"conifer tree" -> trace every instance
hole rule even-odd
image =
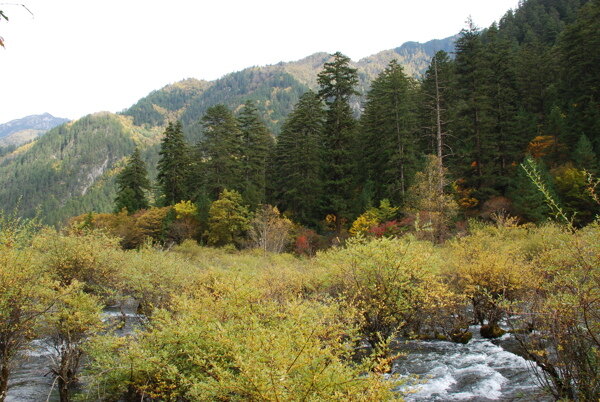
[[[120,212],[124,207],[130,214],[139,210],[148,208],[148,201],[145,192],[150,189],[150,183],[147,177],[147,172],[145,163],[141,158],[140,152],[137,147],[130,157],[126,165],[116,178],[116,182],[118,187],[117,194],[115,201],[115,212]]]
[[[467,186],[478,191],[477,198],[484,198],[490,186],[488,179],[490,156],[489,150],[491,143],[489,136],[489,124],[488,115],[489,101],[487,89],[485,85],[485,77],[490,74],[486,69],[483,45],[481,41],[481,34],[470,19],[468,29],[463,29],[460,36],[456,42],[456,92],[458,105],[457,114],[453,127],[457,141],[456,146],[456,159],[455,163],[459,165]]]
[[[161,144],[161,148],[159,154],[160,158],[157,165],[158,172],[157,179],[160,188],[161,198],[160,204],[167,206],[175,204],[183,200],[189,200],[188,183],[190,172],[190,153],[182,131],[182,124],[178,121],[175,123],[169,122],[165,131]]]
[[[355,156],[352,151],[356,144],[355,137],[356,123],[350,105],[350,96],[358,94],[355,88],[358,82],[357,70],[350,66],[350,58],[338,52],[333,55],[333,60],[325,64],[323,70],[318,74],[319,94],[327,106],[323,140],[324,149],[323,162],[323,184],[326,189],[323,195],[325,213],[335,216],[337,232],[341,230],[342,220],[350,217],[352,211],[354,194],[353,190],[355,170]]]
[[[402,67],[394,59],[387,67],[373,82],[369,91],[361,122],[361,149],[364,156],[362,169],[367,172],[369,182],[373,183],[374,196],[377,201],[387,198],[392,200],[396,204],[401,204],[404,200],[409,181],[417,169],[416,119],[415,90],[415,83],[404,74]]]
[[[238,122],[233,114],[226,106],[221,104],[209,108],[201,120],[203,128],[203,137],[198,145],[196,156],[201,161],[203,177],[207,194],[210,199],[216,199],[224,189],[242,191],[244,186],[243,167],[243,139]]]
[[[245,104],[238,117],[239,126],[243,142],[242,147],[242,166],[244,183],[243,185],[242,196],[249,205],[253,207],[266,202],[266,170],[267,160],[273,146],[273,138],[259,115],[258,110],[254,102],[249,100]]]
[[[575,147],[573,154],[573,159],[575,163],[579,169],[583,169],[591,173],[596,174],[598,170],[598,162],[592,146],[592,143],[586,135],[582,134],[579,139]]]
[[[324,122],[324,114],[323,105],[319,97],[313,91],[307,91],[300,99],[284,123],[274,150],[272,184],[274,202],[279,205],[281,210],[291,214],[295,220],[302,224],[315,226],[319,219],[320,205],[323,189],[321,177],[323,150],[321,141]]]
[[[481,156],[487,160],[487,185],[491,191],[496,191],[502,194],[506,192],[510,179],[514,174],[515,167],[522,157],[522,153],[527,142],[518,136],[517,109],[518,109],[514,53],[511,42],[504,36],[500,34],[497,27],[494,23],[485,33],[484,67],[486,74],[483,78],[489,104],[485,106],[486,110],[482,112],[486,114],[489,121],[483,140],[489,143],[488,147],[484,149],[488,155]]]

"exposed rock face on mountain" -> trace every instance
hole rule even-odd
[[[47,113],[39,115],[33,115],[11,121],[0,125],[0,147],[5,146],[13,145],[17,146],[32,140],[47,132],[49,130],[57,126],[69,121],[68,119],[55,117]]]

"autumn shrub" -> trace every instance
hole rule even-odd
[[[533,267],[541,279],[537,292],[532,292],[520,309],[514,309],[511,324],[516,328],[522,327],[524,320],[533,331],[517,331],[516,336],[528,357],[540,369],[535,371],[544,387],[557,399],[581,400],[595,400],[600,393],[600,319],[600,227],[596,223],[575,232],[555,226],[540,228],[536,236],[548,239],[549,246],[538,247],[536,255],[531,255]]]
[[[85,214],[73,218],[69,221],[68,230],[71,234],[81,235],[90,230],[103,230],[111,236],[119,238],[119,242],[122,248],[127,249],[133,249],[139,247],[145,241],[145,235],[137,224],[136,217],[128,214],[126,210],[113,214],[105,213],[97,214],[93,213]]]
[[[395,222],[394,218],[397,216],[399,208],[391,206],[390,200],[382,199],[378,208],[373,207],[369,208],[355,220],[349,230],[349,234],[352,236],[356,236],[361,235],[366,236],[373,233],[372,229],[388,222]]]
[[[577,226],[582,226],[591,223],[600,211],[600,205],[596,203],[592,196],[588,190],[588,179],[585,171],[578,169],[571,164],[565,164],[551,170],[556,191],[559,195],[565,210],[566,215],[572,219]]]
[[[143,239],[149,238],[156,243],[161,243],[165,240],[167,228],[167,217],[172,211],[170,207],[153,207],[149,209],[140,211],[133,215],[135,221],[135,225],[140,232]]]
[[[20,351],[28,347],[29,343],[36,335],[36,328],[44,314],[52,304],[52,289],[53,283],[46,276],[38,254],[29,246],[37,226],[34,222],[23,220],[13,215],[0,212],[0,401],[4,400],[7,394],[9,377],[14,366],[14,359]]]
[[[318,267],[306,260],[298,258],[288,253],[271,253],[256,249],[251,249],[228,251],[221,248],[203,247],[192,241],[187,241],[172,249],[171,251],[184,257],[189,263],[194,265],[198,280],[197,285],[213,289],[214,285],[209,283],[226,281],[235,285],[250,283],[260,294],[261,299],[284,301],[291,297],[306,296],[306,297],[324,293],[322,270]]]
[[[391,221],[387,221],[375,226],[372,226],[367,233],[375,237],[397,237],[407,232],[407,228],[401,225],[395,220]]]
[[[323,249],[327,247],[327,241],[325,237],[318,234],[318,233],[311,229],[303,227],[297,227],[294,242],[294,246],[293,250],[297,255],[306,256],[314,256],[318,250]]]
[[[251,401],[302,400],[382,400],[391,398],[390,389],[395,384],[375,375],[365,375],[366,366],[351,361],[353,338],[352,311],[340,308],[338,304],[292,298],[282,302],[261,299],[261,291],[250,284],[234,283],[216,281],[212,289],[200,289],[192,295],[175,299],[171,311],[160,310],[154,313],[150,327],[126,339],[99,337],[90,348],[92,359],[90,366],[90,399],[112,400],[124,397],[131,399],[158,398],[165,400],[247,400]]]
[[[281,215],[277,208],[270,205],[260,205],[257,210],[254,217],[251,221],[249,234],[252,247],[258,248],[264,251],[280,253],[284,251],[289,245],[291,241],[291,233],[294,225],[289,219]]]
[[[454,198],[446,189],[448,185],[447,170],[443,165],[441,159],[434,155],[427,155],[426,164],[423,170],[416,173],[412,185],[408,188],[406,207],[415,217],[415,224],[416,234],[418,238],[440,243],[449,237],[450,224],[458,212],[458,205]]]
[[[530,291],[535,290],[538,279],[528,261],[524,243],[528,235],[528,228],[515,225],[515,221],[508,221],[507,226],[499,225],[478,225],[472,222],[471,229],[471,235],[453,240],[447,245],[448,253],[450,257],[445,269],[449,282],[453,284],[455,291],[465,295],[473,306],[473,320],[481,325],[496,327],[506,315],[506,304],[519,301]],[[496,335],[501,333],[496,330]]]
[[[110,297],[117,285],[116,284],[123,254],[119,246],[119,240],[99,231],[89,231],[79,235],[60,233],[52,229],[44,229],[34,238],[32,248],[41,254],[41,262],[51,277],[56,280],[62,286],[68,286],[75,280],[85,284],[85,291],[108,297]]]
[[[91,213],[78,216],[71,219],[69,225],[69,230],[74,234],[83,234],[88,230],[102,230],[111,236],[118,238],[122,249],[136,249],[144,245],[147,241],[164,246],[180,243],[186,239],[195,239],[199,237],[200,225],[197,216],[198,211],[195,205],[189,201],[183,201],[171,207],[155,207],[138,211],[131,215],[125,210],[112,214],[97,214]]]
[[[80,367],[83,362],[84,352],[83,348],[89,337],[95,335],[104,329],[105,325],[102,319],[101,311],[104,306],[101,300],[96,296],[84,292],[84,284],[74,280],[69,285],[56,290],[51,308],[45,313],[41,324],[39,334],[50,349],[55,353],[50,362],[50,373],[55,377],[61,401],[69,401],[74,387],[78,382]]]
[[[129,251],[124,254],[122,265],[118,273],[118,292],[125,297],[132,297],[139,302],[139,312],[149,316],[155,308],[168,308],[173,297],[179,294],[184,294],[193,287],[199,271],[197,267],[191,264],[181,255],[149,247],[145,247],[137,251]]]
[[[368,341],[374,346],[400,332],[410,335],[427,327],[431,329],[429,319],[436,315],[434,306],[449,304],[453,296],[447,287],[439,279],[438,273],[440,260],[436,250],[431,243],[415,240],[412,236],[399,239],[389,239],[385,238],[369,241],[351,241],[347,247],[330,250],[319,255],[316,263],[324,265],[329,273],[329,282],[330,292],[356,308],[362,317],[361,330]]]
[[[183,201],[174,205],[171,213],[174,214],[174,219],[171,219],[166,230],[165,236],[168,241],[178,244],[187,239],[193,239],[198,238],[200,230],[200,224],[198,218],[198,210],[195,204],[190,201]]]
[[[233,190],[223,190],[218,199],[212,203],[209,210],[208,225],[208,230],[204,233],[209,245],[220,246],[231,244],[241,248],[245,236],[250,227],[250,213],[247,208],[243,205],[241,195],[237,192]]]

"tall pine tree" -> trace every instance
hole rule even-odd
[[[421,83],[419,116],[425,139],[425,143],[428,149],[428,153],[437,155],[443,165],[444,157],[452,151],[446,142],[449,134],[449,124],[451,120],[452,104],[453,96],[452,92],[453,78],[453,63],[445,51],[438,51],[433,57]]]
[[[497,27],[494,23],[486,32],[484,36],[485,46],[484,55],[487,66],[486,73],[484,77],[489,104],[486,111],[489,120],[488,133],[484,133],[489,139],[489,145],[486,149],[489,155],[485,156],[487,160],[487,184],[490,188],[490,193],[494,190],[502,194],[506,193],[511,178],[515,173],[515,168],[521,159],[527,142],[518,136],[518,123],[517,119],[518,101],[515,66],[515,51],[510,40],[500,34]]]
[[[145,192],[150,189],[150,182],[147,177],[147,172],[145,163],[141,158],[140,152],[137,147],[128,160],[126,165],[116,177],[116,183],[118,187],[117,194],[115,200],[115,212],[119,212],[125,208],[130,214],[139,210],[148,208],[148,201]]]
[[[313,91],[307,91],[300,99],[284,123],[276,144],[272,161],[273,166],[272,183],[273,202],[279,206],[281,210],[292,215],[295,220],[306,225],[315,226],[320,219],[323,185],[321,176],[323,151],[322,138],[324,122],[324,114],[323,105],[319,97]]]
[[[396,205],[400,205],[404,200],[406,191],[411,178],[417,170],[416,111],[416,95],[415,82],[407,76],[397,61],[393,60],[381,74],[372,82],[371,89],[367,95],[367,100],[361,122],[361,132],[362,170],[368,173],[367,182],[373,183],[368,187],[373,187],[374,197],[376,202],[386,198],[392,200]]]
[[[457,117],[453,125],[453,130],[457,141],[452,145],[455,150],[456,158],[453,162],[461,169],[460,174],[465,180],[466,186],[477,191],[475,196],[481,200],[489,195],[492,184],[489,179],[490,167],[490,150],[491,146],[489,112],[490,102],[486,85],[486,79],[491,73],[485,70],[488,66],[485,61],[484,49],[481,39],[481,34],[470,19],[468,29],[463,29],[456,43],[456,75]]]
[[[250,206],[255,207],[260,204],[265,203],[266,199],[266,170],[267,160],[273,146],[273,138],[259,115],[258,109],[253,101],[247,100],[238,117],[239,126],[242,138],[242,166],[244,182],[242,193],[243,198]]]
[[[600,4],[599,0],[592,0],[580,9],[577,20],[565,29],[557,45],[561,70],[561,91],[569,107],[569,121],[573,133],[583,133],[590,139],[596,151],[596,155],[600,157]],[[577,135],[573,135],[567,145],[573,150],[579,139]]]
[[[334,216],[336,220],[336,230],[340,232],[342,225],[342,220],[350,218],[353,211],[355,164],[355,157],[353,150],[356,144],[355,138],[356,124],[350,105],[350,97],[358,94],[355,88],[358,82],[357,70],[350,66],[350,59],[339,52],[333,54],[333,60],[325,64],[323,70],[318,74],[319,94],[327,106],[323,140],[324,149],[323,162],[323,182],[325,190],[323,194],[324,212]]]
[[[159,203],[166,206],[175,204],[183,200],[189,200],[188,184],[190,172],[190,154],[188,146],[183,135],[181,123],[178,121],[175,123],[169,122],[165,131],[161,144],[161,148],[159,154],[160,158],[157,166],[158,172],[157,179],[159,186],[161,199]]]
[[[243,141],[242,134],[237,120],[231,111],[224,105],[220,104],[209,108],[201,120],[203,128],[203,137],[196,148],[196,156],[201,162],[201,171],[207,196],[214,201],[224,189],[243,191],[244,186],[243,153]]]

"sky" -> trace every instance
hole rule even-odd
[[[212,80],[247,67],[297,60],[316,52],[341,52],[355,60],[398,46],[407,41],[425,41],[444,38],[459,33],[470,15],[477,26],[486,27],[518,4],[518,0],[361,0],[162,0],[19,0],[18,4],[0,1],[0,8],[10,19],[0,21],[0,36],[4,39],[5,49],[0,48],[0,124],[29,115],[47,112],[59,117],[74,119],[99,111],[120,112],[152,91],[186,78]]]

